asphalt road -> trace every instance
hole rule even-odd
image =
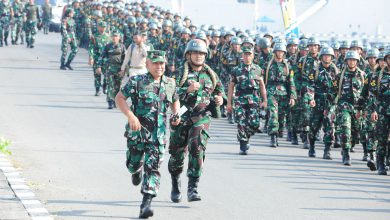
[[[92,69],[87,65],[87,54],[85,50],[80,50],[73,64],[75,71],[63,71],[59,70],[60,50],[60,38],[58,34],[42,35],[37,36],[36,48],[28,49],[22,46],[12,46],[0,48],[0,135],[12,140],[13,144],[11,148],[14,164],[22,169],[22,174],[51,214],[57,219],[137,219],[141,200],[140,187],[131,186],[131,177],[125,166],[125,153],[126,147],[123,135],[126,119],[119,111],[106,109],[105,96],[94,97]],[[361,146],[356,147],[358,152],[352,154],[352,167],[342,166],[339,149],[331,151],[335,160],[327,161],[320,158],[307,158],[307,151],[281,140],[280,147],[275,149],[267,147],[269,141],[267,135],[259,134],[253,138],[249,155],[239,157],[235,126],[229,125],[225,119],[212,121],[211,136],[207,150],[204,171],[199,188],[203,201],[191,203],[185,201],[178,204],[170,203],[170,178],[167,169],[168,153],[161,168],[162,174],[162,182],[159,194],[152,203],[155,210],[155,219],[341,219],[389,219],[390,209],[390,176],[377,176],[366,167],[365,162],[361,162],[362,152]],[[187,178],[183,175],[182,191],[186,192]],[[322,157],[323,146],[319,146],[317,154]]]

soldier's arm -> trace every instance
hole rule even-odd
[[[287,89],[289,93],[289,98],[295,101],[297,98],[297,94],[294,80],[294,76],[295,72],[294,71],[290,69],[290,72],[288,76],[288,85]]]
[[[134,80],[129,80],[127,84],[119,91],[115,98],[116,105],[120,110],[127,118],[129,123],[130,128],[134,131],[137,131],[141,129],[141,125],[138,119],[134,113],[131,109],[134,109],[134,107],[131,108],[132,104],[137,102],[136,97],[137,99],[136,94],[138,93],[137,88],[137,84],[136,80],[132,79]],[[131,98],[131,105],[129,106],[126,101],[129,98]]]

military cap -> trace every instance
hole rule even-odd
[[[113,36],[120,36],[121,34],[118,30],[114,30],[111,34]]]
[[[165,62],[165,51],[159,50],[152,50],[147,52],[147,59],[151,60],[153,63],[158,62]]]
[[[99,24],[100,27],[107,27],[107,26],[106,22],[102,21],[100,21]]]
[[[254,53],[253,48],[254,47],[250,47],[246,46],[247,47],[242,47],[242,52],[245,53],[252,53],[253,54]]]

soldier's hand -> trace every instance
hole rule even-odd
[[[97,68],[96,71],[97,74],[101,74],[101,68]]]
[[[171,120],[171,125],[175,126],[179,125],[181,120],[179,115],[176,113],[171,115],[171,119],[170,122]]]
[[[125,70],[121,70],[119,73],[120,76],[123,77],[125,72],[123,71]]]
[[[221,106],[223,104],[223,100],[222,96],[216,96],[218,95],[214,96],[215,102],[215,103],[217,106]]]
[[[134,131],[138,131],[141,130],[141,125],[138,118],[135,116],[131,116],[133,117],[129,117],[128,120],[130,128]]]
[[[260,103],[260,108],[266,109],[267,107],[267,101],[264,101]]]
[[[92,66],[94,62],[94,61],[91,57],[89,60],[89,65]]]
[[[295,100],[294,99],[290,99],[289,102],[290,107],[293,107],[295,104]]]
[[[357,113],[355,115],[356,118],[359,119],[361,115],[360,111],[357,111]]]
[[[324,110],[323,114],[326,118],[328,115],[328,110]]]
[[[67,42],[68,40],[68,43],[72,42],[72,38],[68,38]]]
[[[309,102],[310,106],[311,107],[315,107],[316,105],[316,104],[315,100],[312,100]]]
[[[229,113],[232,112],[232,107],[231,103],[227,103],[226,109],[228,113],[229,111]]]
[[[187,92],[188,93],[190,93],[196,91],[200,88],[200,84],[198,82],[192,81],[191,80],[191,85],[188,87]]]
[[[377,112],[374,111],[371,115],[371,120],[375,122],[378,120],[378,116]]]

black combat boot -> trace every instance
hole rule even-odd
[[[143,199],[142,203],[140,207],[140,211],[139,218],[145,219],[153,216],[153,210],[151,206],[152,198],[153,200],[153,195],[145,193],[143,197]]]
[[[4,41],[5,46],[8,46],[8,40],[6,38]]]
[[[387,175],[387,173],[385,165],[385,157],[383,156],[377,155],[378,172],[378,175]]]
[[[293,131],[292,134],[291,141],[292,145],[299,145],[298,140],[298,136],[296,131]]]
[[[100,94],[100,88],[99,87],[95,88],[96,93],[95,91],[95,96],[99,96]]]
[[[201,199],[201,198],[198,193],[197,189],[199,181],[199,176],[198,178],[190,177],[189,178],[188,185],[188,189],[187,193],[188,199],[189,202],[196,201],[200,201]]]
[[[369,154],[369,158],[367,162],[367,168],[368,166],[370,170],[373,171],[377,170],[376,164],[374,158],[374,154],[372,150]]]
[[[60,69],[62,70],[66,70],[65,64],[62,62],[61,63]]]
[[[174,176],[175,175],[171,175],[172,182],[171,197],[171,201],[175,203],[179,203],[181,200],[182,196],[180,191],[181,183],[180,175]]]
[[[107,94],[107,85],[104,81],[102,87],[103,93],[103,94]]]
[[[363,161],[367,161],[368,159],[367,144],[366,143],[362,143],[364,154],[362,160]]]
[[[70,66],[70,62],[68,61],[65,65],[65,67],[69,69],[69,70],[73,70],[74,69]]]
[[[271,134],[270,145],[270,147],[276,148],[277,146],[277,135],[275,134]]]
[[[341,148],[339,135],[335,135],[335,142],[333,147],[336,148]]]
[[[323,155],[323,159],[332,160],[332,158],[330,154],[331,146],[331,144],[327,143],[325,143],[324,153]]]
[[[303,132],[302,135],[302,141],[304,142],[303,149],[309,149],[310,144],[309,143],[308,133],[307,132]]]
[[[283,138],[283,131],[279,131],[278,133],[278,137],[281,138]]]
[[[351,148],[350,147],[350,152],[354,153],[356,151],[354,149],[355,145],[354,141],[352,141]]]
[[[290,141],[291,143],[292,139],[292,133],[293,132],[289,131],[288,130],[287,137],[286,141]]]
[[[343,164],[347,166],[351,166],[351,161],[349,151],[349,149],[344,148],[342,152],[342,158]]]
[[[240,150],[239,155],[247,155],[247,150],[249,149],[248,144],[248,142],[246,141],[242,141],[241,139],[240,144]]]
[[[309,138],[310,145],[308,155],[310,157],[316,157],[315,146],[315,137],[313,138]]]
[[[141,171],[133,174],[132,175],[132,184],[135,186],[139,185],[141,183],[142,177],[142,173]]]
[[[114,102],[112,101],[108,101],[108,109],[113,109],[114,107]]]
[[[230,112],[227,113],[228,123],[230,124],[234,124],[233,114]]]
[[[12,39],[11,42],[12,45],[15,45],[15,40]]]

